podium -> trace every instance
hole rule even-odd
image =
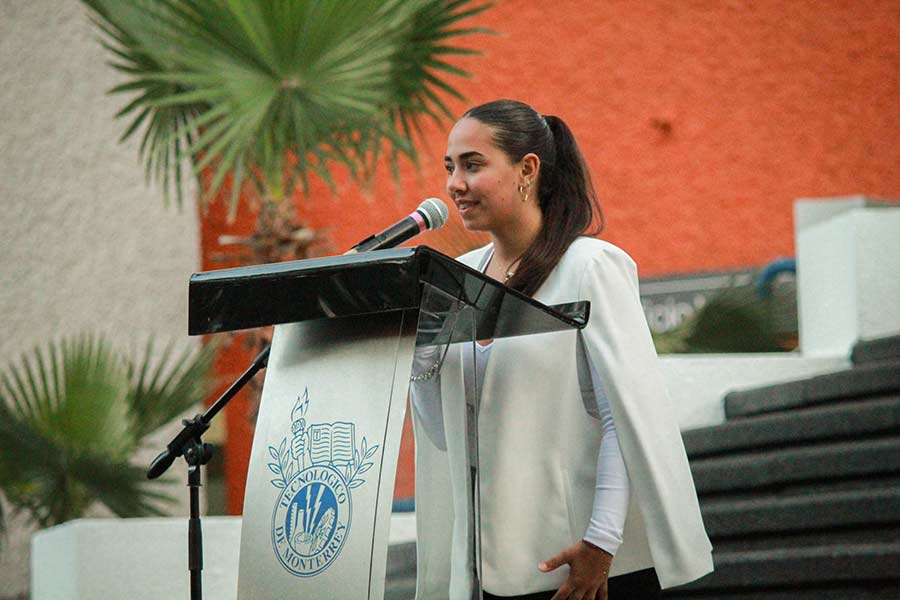
[[[272,598],[382,600],[384,592],[390,517],[401,433],[411,381],[427,381],[439,374],[442,358],[462,345],[481,340],[580,329],[588,323],[588,302],[546,306],[426,246],[197,273],[190,280],[189,331],[193,336],[276,324],[252,449],[245,496],[238,579],[239,600]],[[429,453],[455,451],[466,467],[445,473],[418,473],[417,477],[450,477],[454,489],[465,490],[466,506],[448,507],[447,519],[465,520],[468,575],[443,597],[481,598],[478,493],[478,389],[470,389],[464,407],[429,415],[427,410],[416,415],[417,444]],[[427,368],[413,373],[414,356],[425,361]],[[420,435],[421,428],[440,435]]]

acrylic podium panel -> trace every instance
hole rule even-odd
[[[245,494],[238,588],[238,599],[279,598],[381,598],[383,593],[393,490],[415,336],[416,312],[411,310],[335,319],[324,319],[276,326],[255,434]]]
[[[488,339],[580,328],[587,322],[587,302],[547,307],[429,248],[420,247],[200,273],[191,278],[189,323],[192,335],[276,324],[250,462],[244,508],[237,598],[337,598],[379,600],[383,598],[392,494],[414,353],[434,351],[441,360],[452,345]],[[480,598],[477,474],[477,390],[470,390],[465,405],[442,410],[440,428],[446,427],[448,458],[454,467],[435,477],[449,477],[466,500],[441,517],[461,520],[468,576],[455,582],[454,597]]]

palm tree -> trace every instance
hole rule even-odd
[[[129,0],[84,0],[103,35],[103,44],[115,57],[112,64],[127,80],[110,92],[136,95],[117,115],[130,120],[123,139],[143,130],[141,150],[148,178],[159,180],[167,196],[174,187],[180,205],[182,197],[183,163],[190,162],[195,178],[209,170],[205,197],[213,197],[232,173],[230,210],[233,216],[245,182],[258,194],[262,220],[277,218],[271,207],[292,196],[293,188],[307,189],[310,173],[333,185],[330,166],[341,165],[355,180],[366,181],[384,152],[396,177],[400,157],[416,160],[413,141],[422,117],[438,120],[451,115],[440,94],[463,98],[445,77],[468,74],[445,60],[447,56],[476,53],[449,43],[454,37],[486,30],[458,27],[459,22],[488,8],[489,4],[472,5],[474,0]]]
[[[121,140],[143,132],[140,148],[147,177],[161,184],[167,201],[173,190],[180,207],[186,163],[198,180],[203,202],[215,196],[231,178],[230,215],[235,216],[241,198],[251,198],[258,211],[256,230],[252,235],[219,240],[243,251],[241,263],[254,264],[305,258],[320,236],[295,220],[293,198],[295,189],[306,191],[313,174],[333,188],[332,169],[336,166],[361,183],[369,180],[381,156],[385,156],[397,181],[400,159],[416,160],[414,139],[421,131],[421,120],[453,117],[442,97],[463,98],[447,78],[469,75],[446,58],[477,53],[453,43],[456,37],[488,30],[459,24],[491,6],[471,0],[128,0],[83,0],[102,34],[102,42],[125,81],[109,92],[133,96],[116,116],[129,120]],[[241,334],[255,352],[267,343],[267,333]]]
[[[95,501],[103,504],[119,516],[164,515],[162,509],[172,501],[163,484],[147,482],[144,467],[129,463],[145,437],[204,400],[209,390],[208,375],[214,351],[213,346],[177,351],[172,344],[158,352],[152,341],[132,357],[121,357],[104,338],[82,335],[27,352],[0,372],[0,489],[15,511],[24,511],[42,528],[80,517]],[[0,534],[5,530],[3,515],[0,507]]]

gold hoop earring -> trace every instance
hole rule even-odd
[[[523,203],[527,202],[529,198],[532,182],[531,180],[526,180],[524,184],[520,184],[519,188]]]

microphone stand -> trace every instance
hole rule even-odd
[[[244,373],[203,413],[182,421],[183,428],[153,461],[147,471],[147,479],[155,479],[162,475],[172,464],[177,457],[183,456],[188,466],[188,486],[190,490],[190,514],[188,532],[188,564],[190,575],[190,600],[202,600],[202,586],[201,573],[203,566],[202,534],[199,504],[199,489],[201,485],[201,467],[210,461],[214,448],[209,444],[202,442],[202,434],[209,429],[211,420],[259,371],[267,366],[271,345],[258,355]]]

